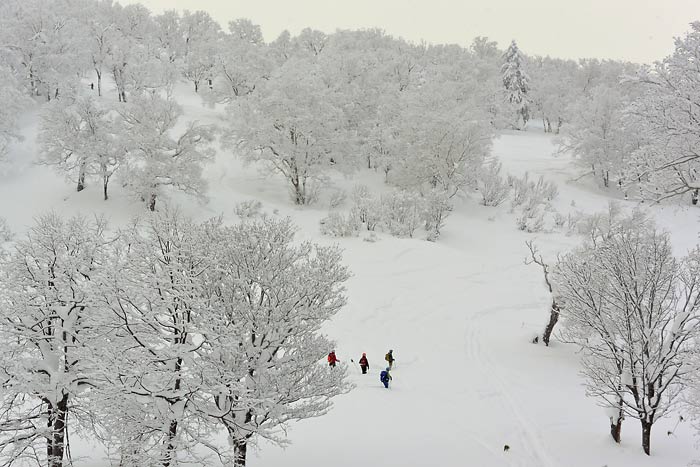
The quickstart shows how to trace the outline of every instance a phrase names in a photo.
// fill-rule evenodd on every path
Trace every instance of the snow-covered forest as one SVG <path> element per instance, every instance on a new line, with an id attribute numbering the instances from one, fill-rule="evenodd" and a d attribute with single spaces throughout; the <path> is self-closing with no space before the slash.
<path id="1" fill-rule="evenodd" d="M 0 2 L 0 376 L 0 466 L 462 466 L 683 466 L 700 461 L 700 205 L 700 22 L 691 22 L 671 54 L 650 65 L 591 58 L 576 60 L 537 56 L 479 35 L 469 45 L 414 43 L 376 29 L 286 32 L 270 42 L 248 18 L 222 25 L 205 11 L 152 12 L 138 4 L 123 6 L 110 0 L 4 0 Z M 378 377 L 387 365 L 392 366 L 385 386 Z M 364 352 L 368 360 L 368 373 L 357 364 Z M 391 348 L 397 362 L 384 361 Z"/>

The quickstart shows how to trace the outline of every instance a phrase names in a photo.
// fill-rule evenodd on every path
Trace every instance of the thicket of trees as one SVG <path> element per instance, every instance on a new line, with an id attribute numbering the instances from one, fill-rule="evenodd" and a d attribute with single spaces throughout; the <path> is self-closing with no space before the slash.
<path id="1" fill-rule="evenodd" d="M 185 460 L 206 464 L 206 455 L 213 455 L 229 465 L 245 466 L 248 444 L 258 435 L 282 444 L 281 430 L 287 422 L 322 415 L 330 408 L 331 398 L 348 390 L 344 367 L 329 368 L 322 359 L 333 345 L 318 329 L 345 304 L 344 283 L 349 276 L 337 248 L 294 242 L 295 227 L 287 220 L 255 219 L 233 226 L 224 226 L 218 218 L 199 224 L 168 209 L 147 216 L 115 234 L 107 234 L 104 220 L 77 217 L 64 220 L 54 213 L 41 216 L 25 238 L 19 239 L 0 264 L 0 333 L 5 349 L 0 358 L 0 460 L 5 466 L 21 459 L 53 467 L 63 466 L 69 449 L 68 426 L 105 442 L 112 459 L 120 465 L 175 465 Z M 218 433 L 227 433 L 231 443 L 221 446 L 213 441 Z"/>
<path id="2" fill-rule="evenodd" d="M 578 221 L 578 232 L 584 235 L 584 241 L 578 248 L 557 258 L 556 262 L 548 265 L 532 242 L 528 242 L 530 253 L 527 263 L 536 263 L 542 268 L 547 287 L 552 296 L 550 318 L 542 339 L 548 346 L 554 329 L 558 325 L 560 338 L 581 348 L 582 371 L 588 395 L 595 398 L 609 413 L 611 437 L 620 443 L 623 420 L 627 418 L 638 419 L 641 425 L 641 443 L 645 453 L 650 455 L 652 426 L 684 403 L 688 414 L 698 414 L 694 396 L 698 390 L 698 342 L 700 338 L 700 253 L 697 248 L 681 258 L 674 256 L 668 232 L 661 231 L 641 210 L 625 213 L 616 204 L 611 204 L 608 213 L 586 216 Z"/>
<path id="3" fill-rule="evenodd" d="M 469 47 L 416 44 L 388 36 L 379 30 L 339 31 L 331 35 L 308 29 L 293 37 L 286 32 L 267 44 L 258 26 L 247 20 L 231 21 L 224 30 L 204 11 L 153 15 L 140 5 L 123 6 L 104 0 L 11 0 L 0 5 L 0 90 L 5 104 L 0 125 L 0 149 L 16 137 L 16 113 L 28 95 L 51 103 L 43 111 L 42 161 L 67 174 L 80 191 L 95 178 L 100 181 L 105 199 L 113 174 L 150 207 L 167 184 L 201 196 L 203 181 L 163 172 L 190 169 L 197 174 L 210 157 L 211 132 L 197 124 L 183 135 L 172 134 L 169 127 L 136 132 L 127 115 L 169 120 L 174 126 L 180 113 L 172 101 L 173 85 L 187 80 L 206 103 L 227 105 L 229 117 L 224 131 L 226 143 L 249 161 L 258 161 L 287 180 L 295 204 L 313 203 L 332 171 L 352 172 L 366 167 L 383 173 L 390 184 L 423 194 L 440 188 L 449 199 L 463 188 L 477 188 L 479 180 L 467 180 L 468 175 L 487 170 L 488 140 L 501 128 L 525 129 L 529 121 L 540 118 L 545 131 L 562 134 L 562 144 L 606 186 L 616 184 L 628 191 L 633 182 L 658 198 L 675 193 L 688 193 L 697 198 L 692 157 L 683 153 L 684 142 L 663 143 L 664 127 L 639 132 L 639 125 L 654 125 L 651 99 L 669 99 L 679 110 L 674 125 L 682 123 L 681 99 L 696 92 L 690 79 L 682 92 L 675 85 L 689 59 L 698 31 L 679 41 L 677 53 L 652 70 L 621 62 L 590 60 L 575 61 L 525 56 L 514 41 L 504 53 L 489 39 L 478 36 Z M 163 165 L 165 155 L 183 149 L 182 162 Z M 637 86 L 621 86 L 620 79 L 638 73 Z M 667 162 L 654 163 L 661 148 L 677 148 L 664 152 Z M 645 106 L 636 100 L 643 95 L 650 104 Z M 177 143 L 163 140 L 163 130 Z M 134 149 L 149 145 L 150 151 Z"/>

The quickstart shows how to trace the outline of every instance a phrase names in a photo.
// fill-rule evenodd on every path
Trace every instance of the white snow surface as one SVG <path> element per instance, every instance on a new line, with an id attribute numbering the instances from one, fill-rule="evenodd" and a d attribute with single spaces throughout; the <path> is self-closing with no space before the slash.
<path id="1" fill-rule="evenodd" d="M 319 220 L 327 215 L 327 199 L 303 209 L 292 205 L 282 178 L 263 177 L 254 166 L 244 167 L 232 153 L 220 149 L 215 163 L 204 171 L 209 182 L 209 203 L 202 205 L 184 195 L 172 193 L 171 202 L 199 220 L 221 214 L 227 222 L 236 222 L 234 203 L 250 199 L 260 199 L 267 214 L 292 217 L 300 229 L 299 237 L 323 243 L 337 243 L 345 250 L 344 260 L 354 274 L 348 283 L 349 303 L 324 330 L 337 342 L 336 352 L 357 388 L 337 399 L 329 415 L 291 425 L 288 434 L 292 445 L 283 449 L 262 441 L 249 458 L 250 467 L 470 466 L 681 467 L 700 457 L 688 422 L 680 423 L 670 436 L 677 418 L 662 419 L 654 427 L 651 457 L 642 454 L 641 431 L 638 421 L 625 420 L 622 445 L 615 445 L 610 438 L 606 411 L 587 398 L 579 375 L 576 348 L 554 341 L 550 348 L 529 343 L 547 322 L 550 299 L 538 267 L 523 264 L 528 252 L 524 241 L 534 238 L 547 260 L 573 247 L 582 239 L 560 233 L 528 234 L 517 230 L 507 202 L 495 209 L 479 205 L 477 196 L 459 202 L 436 244 L 420 239 L 397 239 L 380 233 L 376 242 L 363 241 L 366 232 L 358 238 L 332 239 L 320 235 Z M 36 215 L 51 209 L 62 214 L 104 214 L 116 228 L 144 209 L 114 182 L 110 201 L 102 201 L 98 183 L 77 194 L 72 184 L 48 168 L 35 165 L 37 110 L 23 116 L 24 141 L 13 146 L 7 160 L 0 165 L 0 214 L 17 234 L 22 234 Z M 567 155 L 557 154 L 552 137 L 531 126 L 526 132 L 503 132 L 492 148 L 508 174 L 543 176 L 558 183 L 560 194 L 555 203 L 560 212 L 604 210 L 615 192 L 604 193 L 587 180 L 573 181 L 579 172 Z M 700 209 L 681 206 L 650 207 L 660 224 L 671 232 L 678 255 L 697 244 Z M 184 120 L 218 123 L 222 110 L 204 107 L 197 96 L 182 85 L 176 97 L 186 110 Z M 107 466 L 102 447 L 73 439 L 75 466 Z M 351 178 L 336 176 L 337 187 L 348 189 L 361 181 L 376 190 L 386 190 L 380 175 L 364 171 Z M 385 365 L 384 355 L 391 347 L 397 360 L 390 389 L 384 389 L 378 375 Z M 361 375 L 356 362 L 365 351 L 372 367 L 368 375 Z"/>

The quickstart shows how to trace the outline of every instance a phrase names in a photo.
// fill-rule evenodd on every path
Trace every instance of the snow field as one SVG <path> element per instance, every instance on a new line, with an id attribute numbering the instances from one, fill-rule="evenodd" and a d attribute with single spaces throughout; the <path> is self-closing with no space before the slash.
<path id="1" fill-rule="evenodd" d="M 495 466 L 548 467 L 552 466 L 665 467 L 683 466 L 700 455 L 693 447 L 692 435 L 686 422 L 667 437 L 676 419 L 661 420 L 654 428 L 652 457 L 645 456 L 639 446 L 640 428 L 635 420 L 625 421 L 622 446 L 615 446 L 608 435 L 606 413 L 584 394 L 575 348 L 556 342 L 549 348 L 528 342 L 546 323 L 549 299 L 538 267 L 525 265 L 525 241 L 534 237 L 546 259 L 577 244 L 580 238 L 559 233 L 526 234 L 517 230 L 507 203 L 497 208 L 480 207 L 476 198 L 458 203 L 437 244 L 418 239 L 396 239 L 380 233 L 376 242 L 363 241 L 365 232 L 359 238 L 333 239 L 319 236 L 318 221 L 327 214 L 325 199 L 310 208 L 295 208 L 289 201 L 286 185 L 277 177 L 263 178 L 255 167 L 245 167 L 227 151 L 219 150 L 216 162 L 204 171 L 209 182 L 209 203 L 205 205 L 173 192 L 170 203 L 199 219 L 221 214 L 227 222 L 237 222 L 232 206 L 247 199 L 260 199 L 268 215 L 291 216 L 300 229 L 299 238 L 340 245 L 345 250 L 344 260 L 354 275 L 347 283 L 349 303 L 324 330 L 337 342 L 336 351 L 356 388 L 338 399 L 329 415 L 292 425 L 289 434 L 292 445 L 283 450 L 260 441 L 260 450 L 250 455 L 249 466 L 291 466 Z M 0 213 L 20 234 L 37 214 L 52 209 L 60 213 L 103 213 L 115 228 L 143 210 L 141 203 L 131 200 L 115 182 L 109 202 L 102 201 L 96 184 L 81 193 L 50 169 L 29 164 L 35 153 L 36 114 L 30 115 L 24 125 L 25 141 L 12 147 L 9 164 L 0 175 Z M 554 206 L 563 213 L 579 210 L 590 212 L 605 209 L 610 197 L 581 182 L 569 183 L 578 173 L 566 155 L 556 155 L 552 138 L 531 127 L 528 132 L 505 132 L 494 144 L 493 153 L 502 161 L 505 173 L 540 175 L 557 182 L 560 194 Z M 661 225 L 671 230 L 679 254 L 697 243 L 698 210 L 668 206 L 652 209 Z M 196 95 L 182 87 L 176 98 L 186 108 L 184 121 L 196 119 L 203 123 L 219 123 L 219 110 L 202 107 Z M 103 466 L 101 448 L 82 443 L 73 447 L 76 465 Z M 397 360 L 390 389 L 384 389 L 377 376 L 391 347 Z M 375 189 L 383 189 L 380 175 L 361 173 L 355 179 L 337 178 L 337 184 L 348 189 L 360 181 Z M 368 375 L 361 375 L 356 361 L 366 351 L 372 368 Z"/>

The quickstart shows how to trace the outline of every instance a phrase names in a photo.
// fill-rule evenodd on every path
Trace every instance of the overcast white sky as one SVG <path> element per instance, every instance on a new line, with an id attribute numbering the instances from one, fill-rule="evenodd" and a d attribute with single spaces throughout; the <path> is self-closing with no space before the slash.
<path id="1" fill-rule="evenodd" d="M 306 27 L 332 32 L 337 29 L 350 29 L 378 27 L 393 35 L 416 41 L 423 39 L 432 43 L 456 43 L 467 46 L 475 36 L 486 35 L 503 47 L 514 38 L 526 53 L 567 58 L 593 57 L 622 59 L 639 62 L 652 62 L 670 53 L 673 49 L 672 37 L 685 34 L 691 21 L 700 21 L 700 0 L 326 0 L 119 0 L 123 3 L 142 3 L 154 12 L 172 9 L 206 10 L 224 26 L 231 19 L 245 17 L 260 25 L 266 40 L 273 40 L 284 28 L 295 34 Z"/>

